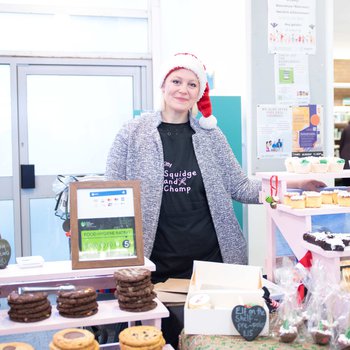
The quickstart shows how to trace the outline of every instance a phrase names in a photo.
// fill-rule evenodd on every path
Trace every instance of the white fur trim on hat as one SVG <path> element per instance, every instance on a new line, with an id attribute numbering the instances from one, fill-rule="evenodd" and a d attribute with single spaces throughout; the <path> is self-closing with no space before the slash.
<path id="1" fill-rule="evenodd" d="M 208 117 L 200 117 L 199 122 L 200 126 L 204 129 L 212 129 L 216 128 L 217 124 L 217 120 L 215 116 L 211 115 Z"/>
<path id="2" fill-rule="evenodd" d="M 204 92 L 206 86 L 207 80 L 205 68 L 202 62 L 197 58 L 191 54 L 186 54 L 180 53 L 182 54 L 177 54 L 173 56 L 170 60 L 163 65 L 160 76 L 161 80 L 160 87 L 162 87 L 163 83 L 169 72 L 177 68 L 184 68 L 190 70 L 196 74 L 198 78 L 200 84 L 199 93 L 197 101 L 201 98 Z"/>

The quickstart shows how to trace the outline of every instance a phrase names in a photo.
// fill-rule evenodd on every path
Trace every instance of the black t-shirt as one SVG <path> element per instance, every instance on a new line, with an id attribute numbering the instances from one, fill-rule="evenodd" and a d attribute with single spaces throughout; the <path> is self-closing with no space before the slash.
<path id="1" fill-rule="evenodd" d="M 154 282 L 163 281 L 169 278 L 191 278 L 193 260 L 198 260 L 222 262 L 221 255 L 216 234 L 209 209 L 201 173 L 194 152 L 192 141 L 193 130 L 188 122 L 183 124 L 177 124 L 161 123 L 158 128 L 162 140 L 164 155 L 164 177 L 163 194 L 158 227 L 153 250 L 150 259 L 156 264 L 156 270 L 152 276 Z"/>

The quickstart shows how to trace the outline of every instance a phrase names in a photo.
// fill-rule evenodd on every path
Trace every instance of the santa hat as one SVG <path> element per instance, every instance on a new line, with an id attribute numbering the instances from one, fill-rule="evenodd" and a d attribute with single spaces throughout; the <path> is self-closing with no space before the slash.
<path id="1" fill-rule="evenodd" d="M 312 266 L 312 262 L 313 258 L 312 253 L 311 251 L 307 251 L 306 253 L 299 261 L 296 265 L 296 267 L 302 274 L 309 270 Z M 306 289 L 303 283 L 302 283 L 298 286 L 297 291 L 297 299 L 299 304 L 300 304 L 304 301 L 306 293 Z"/>
<path id="2" fill-rule="evenodd" d="M 212 129 L 216 127 L 217 123 L 216 117 L 212 116 L 212 108 L 210 99 L 209 94 L 209 86 L 207 80 L 205 67 L 201 61 L 195 56 L 191 54 L 187 53 L 178 53 L 171 58 L 168 62 L 166 62 L 162 69 L 161 76 L 161 87 L 169 74 L 179 69 L 184 68 L 190 70 L 195 73 L 199 81 L 199 92 L 198 96 L 197 103 L 198 110 L 202 113 L 202 117 L 199 119 L 199 123 L 202 128 L 207 129 Z"/>

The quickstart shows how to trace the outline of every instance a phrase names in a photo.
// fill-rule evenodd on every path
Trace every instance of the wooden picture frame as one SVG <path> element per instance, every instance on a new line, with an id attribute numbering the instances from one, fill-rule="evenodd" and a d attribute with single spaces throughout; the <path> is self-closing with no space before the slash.
<path id="1" fill-rule="evenodd" d="M 72 269 L 112 267 L 144 265 L 144 258 L 140 192 L 140 181 L 134 180 L 130 181 L 79 181 L 70 183 L 70 217 Z"/>

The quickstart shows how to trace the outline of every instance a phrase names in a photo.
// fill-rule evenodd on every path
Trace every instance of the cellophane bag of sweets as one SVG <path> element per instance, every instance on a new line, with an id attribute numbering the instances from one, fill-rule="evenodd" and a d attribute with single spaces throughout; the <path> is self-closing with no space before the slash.
<path id="1" fill-rule="evenodd" d="M 337 325 L 335 334 L 334 345 L 334 349 L 345 350 L 350 350 L 350 294 L 347 286 L 341 285 L 339 289 L 334 307 L 334 317 L 337 321 Z"/>
<path id="2" fill-rule="evenodd" d="M 277 310 L 277 316 L 274 320 L 274 323 L 271 328 L 272 330 L 272 336 L 278 338 L 280 342 L 287 343 L 293 343 L 298 337 L 298 341 L 302 341 L 302 337 L 304 324 L 303 319 L 303 308 L 298 297 L 298 287 L 300 284 L 300 276 L 299 271 L 296 270 L 292 261 L 288 258 L 284 258 L 280 267 L 275 270 L 275 283 L 279 286 L 283 293 L 283 297 Z"/>
<path id="3" fill-rule="evenodd" d="M 307 328 L 313 342 L 319 345 L 327 345 L 334 342 L 335 329 L 337 323 L 334 317 L 334 311 L 337 295 L 339 292 L 339 286 L 336 285 L 327 281 L 327 274 L 325 268 L 322 263 L 316 261 L 310 269 L 310 277 L 308 280 L 307 288 L 308 292 L 305 302 L 305 306 L 307 318 Z"/>

